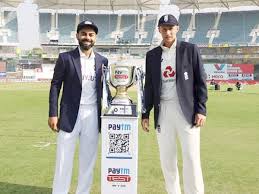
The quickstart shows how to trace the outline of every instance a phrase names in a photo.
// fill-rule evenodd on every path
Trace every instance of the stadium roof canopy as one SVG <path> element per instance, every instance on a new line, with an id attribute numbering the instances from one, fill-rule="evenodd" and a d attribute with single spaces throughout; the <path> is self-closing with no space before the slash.
<path id="1" fill-rule="evenodd" d="M 127 10 L 125 9 L 132 10 L 155 10 L 159 9 L 160 4 L 160 0 L 33 0 L 33 2 L 37 4 L 40 9 L 70 9 L 91 10 L 109 10 L 113 11 L 118 10 Z M 0 5 L 12 7 L 17 7 L 19 3 L 23 2 L 23 0 L 0 0 Z"/>
<path id="2" fill-rule="evenodd" d="M 198 10 L 206 8 L 226 8 L 228 9 L 243 6 L 258 6 L 259 8 L 259 0 L 172 0 L 173 3 L 178 6 L 180 10 L 187 9 L 198 9 Z"/>
<path id="3" fill-rule="evenodd" d="M 32 1 L 38 5 L 40 9 L 68 9 L 91 10 L 108 10 L 112 11 L 119 10 L 141 10 L 139 11 L 148 10 L 158 10 L 160 5 L 160 0 L 26 0 L 28 1 Z M 181 10 L 186 9 L 198 9 L 198 10 L 206 8 L 228 8 L 228 9 L 241 6 L 259 6 L 259 0 L 161 0 L 171 2 L 171 4 L 177 5 Z M 25 1 L 23 0 L 0 0 L 0 7 L 17 7 L 20 3 Z"/>

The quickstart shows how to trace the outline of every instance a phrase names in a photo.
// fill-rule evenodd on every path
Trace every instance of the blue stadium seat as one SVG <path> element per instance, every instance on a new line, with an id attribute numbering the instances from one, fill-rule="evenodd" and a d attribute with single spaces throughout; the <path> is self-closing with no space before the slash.
<path id="1" fill-rule="evenodd" d="M 245 34 L 246 42 L 250 42 L 252 38 L 252 37 L 249 36 L 249 35 L 253 28 L 254 29 L 259 23 L 259 11 L 245 11 L 247 12 L 243 12 L 244 16 L 245 28 L 245 32 L 244 32 Z M 258 37 L 256 42 L 259 43 L 259 37 Z"/>
<path id="2" fill-rule="evenodd" d="M 116 30 L 117 20 L 118 16 L 116 15 L 111 14 L 107 15 L 93 14 L 83 14 L 81 15 L 80 16 L 80 21 L 86 20 L 87 18 L 91 20 L 97 25 L 99 29 L 98 36 L 98 43 L 110 43 L 115 41 L 113 40 L 115 39 L 111 38 L 111 33 Z"/>
<path id="3" fill-rule="evenodd" d="M 213 43 L 221 44 L 224 43 L 246 43 L 245 32 L 245 25 L 244 18 L 242 12 L 223 12 L 220 19 L 218 29 L 220 30 L 220 34 L 218 38 L 215 38 Z"/>
<path id="4" fill-rule="evenodd" d="M 5 11 L 4 14 L 4 18 L 6 22 L 5 24 L 5 28 L 9 29 L 11 32 L 11 36 L 9 36 L 7 37 L 7 41 L 10 43 L 18 43 L 18 28 L 17 19 L 17 15 L 15 11 Z"/>
<path id="5" fill-rule="evenodd" d="M 147 37 L 142 40 L 142 43 L 149 43 L 151 44 L 153 38 L 154 32 L 155 29 L 157 28 L 156 23 L 157 16 L 155 15 L 146 15 L 146 19 L 144 25 L 144 31 L 147 32 Z"/>
<path id="6" fill-rule="evenodd" d="M 71 32 L 74 31 L 75 31 L 75 27 L 76 15 L 74 14 L 58 14 L 58 23 L 59 39 L 59 43 L 74 43 L 74 37 L 71 37 Z"/>
<path id="7" fill-rule="evenodd" d="M 136 27 L 137 15 L 122 15 L 121 18 L 121 29 L 119 29 L 123 32 L 124 32 L 122 39 L 124 41 L 131 43 L 137 43 L 137 39 L 135 39 Z"/>
<path id="8" fill-rule="evenodd" d="M 177 39 L 179 40 L 183 40 L 184 42 L 184 39 L 182 37 L 183 31 L 186 31 L 189 26 L 189 25 L 191 18 L 191 14 L 181 14 L 179 18 L 179 26 L 180 24 L 179 32 L 177 34 Z"/>
<path id="9" fill-rule="evenodd" d="M 43 43 L 48 43 L 49 41 L 48 36 L 47 38 L 47 34 L 51 29 L 51 13 L 39 13 L 39 26 L 40 38 L 40 42 Z"/>
<path id="10" fill-rule="evenodd" d="M 259 11 L 238 11 L 236 12 L 223 12 L 219 21 L 218 29 L 220 32 L 219 37 L 214 37 L 213 43 L 218 44 L 246 44 L 250 42 L 252 38 L 249 35 L 252 29 L 253 29 L 259 24 L 258 20 L 259 16 Z M 206 37 L 208 30 L 212 29 L 215 22 L 216 16 L 217 18 L 217 13 L 197 13 L 195 17 L 196 32 L 194 38 L 188 41 L 198 44 L 208 44 L 208 39 Z M 180 30 L 178 33 L 178 39 L 183 41 L 182 35 L 183 31 L 186 31 L 189 25 L 191 18 L 191 14 L 181 14 L 179 20 L 180 26 Z M 259 38 L 257 38 L 257 42 L 259 42 Z"/>
<path id="11" fill-rule="evenodd" d="M 206 37 L 208 31 L 213 28 L 213 26 L 215 22 L 216 16 L 217 18 L 217 13 L 198 13 L 195 15 L 195 19 L 196 31 L 195 35 L 193 39 L 190 39 L 190 42 L 192 42 L 196 44 L 208 44 L 209 39 L 207 38 Z"/>

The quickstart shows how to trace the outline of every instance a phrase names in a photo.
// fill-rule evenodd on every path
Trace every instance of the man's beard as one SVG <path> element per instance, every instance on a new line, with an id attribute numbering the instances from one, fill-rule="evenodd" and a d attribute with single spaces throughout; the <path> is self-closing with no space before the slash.
<path id="1" fill-rule="evenodd" d="M 81 50 L 85 50 L 86 51 L 90 49 L 94 46 L 94 42 L 90 42 L 90 44 L 84 44 L 84 42 L 83 41 L 79 41 L 79 45 L 81 49 Z M 88 43 L 89 43 L 89 42 L 88 41 Z"/>

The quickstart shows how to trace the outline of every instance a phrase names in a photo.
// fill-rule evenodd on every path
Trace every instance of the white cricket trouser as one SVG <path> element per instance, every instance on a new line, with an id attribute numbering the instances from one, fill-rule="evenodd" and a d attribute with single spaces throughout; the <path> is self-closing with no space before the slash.
<path id="1" fill-rule="evenodd" d="M 204 194 L 204 186 L 201 167 L 200 158 L 200 128 L 192 127 L 186 120 L 184 116 L 180 107 L 179 102 L 171 101 L 161 101 L 161 105 L 159 117 L 159 123 L 161 130 L 157 132 L 157 136 L 160 153 L 160 158 L 162 171 L 164 176 L 166 187 L 168 194 L 180 194 L 181 192 L 179 181 L 179 176 L 177 164 L 177 148 L 176 139 L 178 138 L 180 142 L 182 150 L 183 166 L 183 174 L 184 194 Z"/>
<path id="2" fill-rule="evenodd" d="M 57 141 L 56 162 L 55 174 L 53 184 L 53 189 L 52 194 L 68 194 L 71 182 L 73 163 L 75 148 L 77 140 L 79 140 L 79 166 L 78 183 L 77 187 L 76 194 L 89 194 L 92 181 L 92 176 L 97 154 L 98 144 L 98 126 L 97 109 L 97 105 L 95 104 L 93 105 L 80 105 L 77 119 L 73 131 L 69 133 L 60 130 L 57 137 Z"/>

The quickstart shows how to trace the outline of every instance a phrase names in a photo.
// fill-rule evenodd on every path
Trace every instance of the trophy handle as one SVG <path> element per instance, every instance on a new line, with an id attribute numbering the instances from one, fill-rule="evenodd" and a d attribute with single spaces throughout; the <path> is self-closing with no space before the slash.
<path id="1" fill-rule="evenodd" d="M 136 69 L 136 80 L 138 87 L 138 111 L 142 113 L 145 113 L 146 111 L 144 97 L 144 86 L 143 81 L 145 76 L 143 70 L 139 67 L 137 68 Z"/>
<path id="2" fill-rule="evenodd" d="M 106 65 L 102 64 L 102 69 L 103 81 L 102 79 L 103 83 L 103 90 L 102 103 L 102 107 L 105 109 L 107 109 L 110 103 L 110 94 L 111 96 L 108 84 L 108 78 L 107 78 L 108 76 L 109 66 L 104 66 Z"/>

